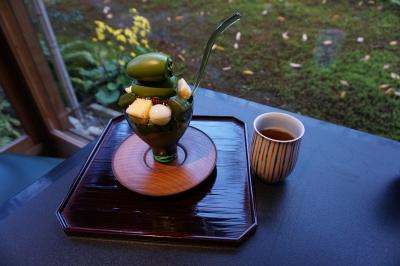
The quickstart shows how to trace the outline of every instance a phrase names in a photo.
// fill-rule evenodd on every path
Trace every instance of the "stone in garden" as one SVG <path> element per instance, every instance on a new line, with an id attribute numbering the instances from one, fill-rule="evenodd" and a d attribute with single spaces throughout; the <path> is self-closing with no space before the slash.
<path id="1" fill-rule="evenodd" d="M 328 66 L 334 62 L 342 47 L 344 38 L 346 34 L 342 31 L 338 29 L 327 29 L 320 32 L 317 38 L 316 42 L 315 55 L 315 59 L 317 63 L 324 66 Z"/>

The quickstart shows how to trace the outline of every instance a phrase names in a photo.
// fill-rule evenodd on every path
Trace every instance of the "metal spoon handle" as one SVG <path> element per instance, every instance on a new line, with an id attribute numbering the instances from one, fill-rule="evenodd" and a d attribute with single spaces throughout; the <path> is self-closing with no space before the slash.
<path id="1" fill-rule="evenodd" d="M 196 77 L 195 82 L 193 89 L 193 95 L 195 94 L 199 85 L 201 79 L 203 75 L 213 46 L 218 36 L 220 35 L 227 29 L 241 18 L 241 14 L 238 12 L 235 13 L 221 22 L 215 30 L 210 37 L 208 41 L 205 49 L 203 55 L 200 67 Z"/>

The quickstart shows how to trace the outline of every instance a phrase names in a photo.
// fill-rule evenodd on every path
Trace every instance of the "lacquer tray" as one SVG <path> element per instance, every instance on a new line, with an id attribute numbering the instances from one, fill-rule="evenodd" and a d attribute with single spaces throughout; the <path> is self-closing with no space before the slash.
<path id="1" fill-rule="evenodd" d="M 207 179 L 193 189 L 177 195 L 165 197 L 156 197 L 144 196 L 131 191 L 120 185 L 113 175 L 111 164 L 113 154 L 118 147 L 132 132 L 122 115 L 110 121 L 71 187 L 69 192 L 57 211 L 57 216 L 65 232 L 70 235 L 84 236 L 111 237 L 130 239 L 207 241 L 216 241 L 228 243 L 239 243 L 255 228 L 257 224 L 248 159 L 246 127 L 243 122 L 233 117 L 207 116 L 194 116 L 190 125 L 206 133 L 213 141 L 217 149 L 217 161 L 215 169 Z"/>

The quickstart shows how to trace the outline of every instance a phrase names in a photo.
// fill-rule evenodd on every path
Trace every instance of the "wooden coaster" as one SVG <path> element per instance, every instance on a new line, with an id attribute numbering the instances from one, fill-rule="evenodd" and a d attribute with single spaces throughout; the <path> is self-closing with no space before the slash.
<path id="1" fill-rule="evenodd" d="M 112 160 L 112 167 L 115 177 L 122 185 L 131 190 L 140 194 L 151 196 L 168 196 L 184 192 L 196 186 L 206 179 L 211 173 L 215 167 L 217 154 L 215 144 L 204 132 L 189 126 L 178 145 L 178 151 L 177 158 L 173 161 L 166 164 L 160 163 L 154 160 L 150 147 L 135 134 L 128 137 L 120 146 L 116 151 Z"/>

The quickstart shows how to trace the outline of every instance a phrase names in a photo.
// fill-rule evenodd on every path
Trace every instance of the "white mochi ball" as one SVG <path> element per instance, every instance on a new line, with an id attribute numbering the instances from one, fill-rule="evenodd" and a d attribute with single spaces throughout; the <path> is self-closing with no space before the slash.
<path id="1" fill-rule="evenodd" d="M 156 125 L 165 125 L 170 121 L 171 117 L 171 109 L 167 106 L 160 104 L 156 104 L 151 107 L 149 114 L 150 122 L 151 122 Z"/>

